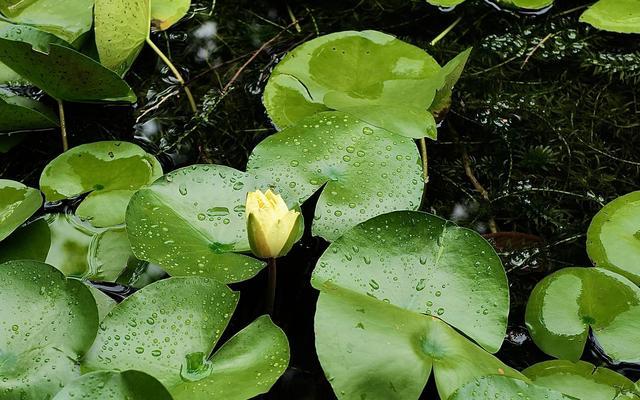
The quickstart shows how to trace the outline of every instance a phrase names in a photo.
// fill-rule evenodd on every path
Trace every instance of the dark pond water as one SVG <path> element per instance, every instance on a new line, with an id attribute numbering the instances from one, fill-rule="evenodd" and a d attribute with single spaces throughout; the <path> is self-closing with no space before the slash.
<path id="1" fill-rule="evenodd" d="M 510 279 L 512 304 L 508 336 L 499 356 L 513 367 L 523 368 L 545 358 L 530 341 L 523 323 L 524 305 L 534 284 L 551 271 L 568 266 L 589 264 L 585 250 L 585 233 L 591 217 L 607 201 L 640 187 L 640 112 L 638 99 L 640 78 L 640 41 L 635 37 L 600 32 L 576 21 L 587 2 L 558 0 L 555 6 L 537 16 L 499 10 L 489 2 L 471 0 L 454 10 L 440 10 L 424 3 L 405 0 L 327 0 L 290 2 L 291 14 L 300 19 L 298 31 L 292 24 L 286 1 L 219 1 L 213 10 L 211 2 L 196 2 L 188 19 L 154 39 L 184 71 L 201 108 L 195 118 L 169 72 L 146 48 L 127 78 L 141 99 L 136 108 L 121 106 L 67 105 L 71 145 L 116 138 L 136 141 L 160 157 L 166 170 L 194 163 L 220 163 L 243 169 L 251 148 L 274 131 L 261 105 L 261 92 L 271 69 L 289 49 L 320 34 L 343 30 L 375 29 L 390 33 L 426 49 L 442 63 L 469 46 L 475 47 L 469 65 L 456 88 L 452 108 L 439 128 L 439 140 L 428 144 L 430 175 L 424 209 L 486 234 L 500 252 Z M 317 295 L 308 282 L 314 263 L 327 244 L 307 236 L 280 265 L 277 320 L 289 335 L 292 348 L 291 368 L 268 396 L 274 399 L 330 399 L 334 397 L 316 358 L 313 343 L 313 317 Z M 0 176 L 22 180 L 34 186 L 44 165 L 61 151 L 56 132 L 33 135 L 7 155 L 0 155 Z M 230 329 L 235 332 L 260 314 L 265 275 L 237 286 L 243 297 Z M 596 363 L 608 363 L 593 343 L 583 357 Z M 433 47 L 429 42 L 460 17 L 460 23 Z M 639 376 L 636 366 L 611 366 L 636 380 Z M 126 295 L 126 288 L 101 287 L 115 296 Z M 422 397 L 436 397 L 431 381 Z M 268 45 L 253 58 L 254 52 L 267 41 Z"/>

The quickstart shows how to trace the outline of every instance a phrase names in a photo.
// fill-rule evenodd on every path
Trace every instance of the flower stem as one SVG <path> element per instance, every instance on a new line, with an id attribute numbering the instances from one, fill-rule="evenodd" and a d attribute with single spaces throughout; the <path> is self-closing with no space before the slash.
<path id="1" fill-rule="evenodd" d="M 69 147 L 68 144 L 67 134 L 66 127 L 66 122 L 63 101 L 61 100 L 57 100 L 58 105 L 59 117 L 61 136 L 63 148 L 63 151 L 67 151 Z"/>
<path id="2" fill-rule="evenodd" d="M 423 178 L 425 185 L 427 184 L 429 180 L 428 169 L 428 159 L 426 142 L 425 138 L 421 138 L 419 141 L 420 145 L 421 157 L 422 161 L 423 173 Z"/>
<path id="3" fill-rule="evenodd" d="M 276 258 L 270 258 L 267 260 L 268 266 L 268 284 L 266 296 L 266 305 L 268 314 L 273 317 L 274 311 L 275 298 L 276 290 L 276 281 L 277 283 L 276 274 Z"/>
<path id="4" fill-rule="evenodd" d="M 192 94 L 188 86 L 186 86 L 185 81 L 179 71 L 171 61 L 155 44 L 148 35 L 146 39 L 147 43 L 169 68 L 172 72 L 175 77 L 181 85 L 187 97 L 192 110 L 195 114 L 197 111 L 197 106 L 194 99 Z"/>
<path id="5" fill-rule="evenodd" d="M 433 46 L 439 42 L 442 39 L 462 20 L 462 16 L 460 16 L 450 25 L 436 37 L 430 42 L 430 45 Z"/>

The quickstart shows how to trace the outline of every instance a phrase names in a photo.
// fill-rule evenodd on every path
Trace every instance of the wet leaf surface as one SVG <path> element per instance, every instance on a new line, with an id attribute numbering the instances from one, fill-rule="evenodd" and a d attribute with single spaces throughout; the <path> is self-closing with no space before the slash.
<path id="1" fill-rule="evenodd" d="M 72 382 L 55 395 L 54 400 L 73 400 L 82 398 L 91 399 L 111 399 L 144 400 L 148 399 L 161 400 L 173 400 L 169 392 L 155 378 L 142 372 L 133 370 L 123 371 L 124 372 L 108 371 L 99 371 L 87 374 Z"/>
<path id="2" fill-rule="evenodd" d="M 0 241 L 6 238 L 38 210 L 42 204 L 42 194 L 37 190 L 26 186 L 21 183 L 10 180 L 0 179 Z"/>

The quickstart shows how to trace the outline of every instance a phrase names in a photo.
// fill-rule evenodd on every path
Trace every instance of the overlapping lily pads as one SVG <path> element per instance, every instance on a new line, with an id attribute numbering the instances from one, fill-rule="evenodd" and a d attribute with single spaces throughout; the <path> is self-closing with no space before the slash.
<path id="1" fill-rule="evenodd" d="M 567 400 L 573 399 L 557 391 L 540 386 L 534 385 L 523 380 L 504 376 L 493 375 L 479 378 L 469 382 L 459 389 L 448 399 L 453 400 L 469 400 L 467 399 L 480 400 L 511 399 L 511 400 L 520 399 Z"/>
<path id="2" fill-rule="evenodd" d="M 95 226 L 102 227 L 123 224 L 127 205 L 134 192 L 143 186 L 151 183 L 162 175 L 162 169 L 156 158 L 135 144 L 116 141 L 106 141 L 81 145 L 71 149 L 57 157 L 46 166 L 40 178 L 40 186 L 46 198 L 50 202 L 88 194 L 77 208 L 76 215 L 91 222 Z"/>
<path id="3" fill-rule="evenodd" d="M 92 295 L 87 287 L 79 281 L 65 278 L 60 272 L 45 264 L 33 261 L 14 261 L 0 264 L 0 331 L 0 397 L 7 400 L 51 398 L 60 388 L 80 375 L 80 370 L 77 361 L 89 348 L 95 337 L 98 324 L 98 314 Z"/>
<path id="4" fill-rule="evenodd" d="M 537 385 L 547 387 L 581 400 L 639 400 L 640 394 L 636 390 L 634 382 L 612 370 L 602 367 L 597 367 L 587 362 L 579 361 L 575 363 L 564 360 L 554 360 L 538 363 L 526 369 L 522 372 Z"/>
<path id="5" fill-rule="evenodd" d="M 0 89 L 0 133 L 15 132 L 53 128 L 58 126 L 58 116 L 41 103 L 35 100 L 22 96 L 18 96 Z"/>
<path id="6" fill-rule="evenodd" d="M 608 270 L 599 268 L 566 268 L 548 276 L 536 285 L 528 302 L 525 316 L 527 325 L 534 341 L 544 352 L 555 357 L 576 361 L 580 358 L 587 340 L 590 328 L 599 345 L 614 362 L 640 363 L 640 344 L 637 339 L 637 334 L 640 330 L 640 289 L 626 278 Z"/>
<path id="7" fill-rule="evenodd" d="M 587 253 L 596 266 L 608 269 L 623 275 L 640 286 L 640 190 L 620 197 L 609 203 L 594 216 L 587 233 Z"/>
<path id="8" fill-rule="evenodd" d="M 420 212 L 400 211 L 379 216 L 357 226 L 332 243 L 320 259 L 312 277 L 312 285 L 321 291 L 316 314 L 316 345 L 321 363 L 338 397 L 342 399 L 360 399 L 362 395 L 374 398 L 403 399 L 418 398 L 433 366 L 439 393 L 444 398 L 470 379 L 489 374 L 520 375 L 453 330 L 445 322 L 458 329 L 493 353 L 499 349 L 505 334 L 509 300 L 506 278 L 500 260 L 489 244 L 475 232 L 458 227 L 435 216 Z"/>
<path id="9" fill-rule="evenodd" d="M 171 172 L 148 187 L 137 192 L 132 198 L 127 211 L 127 227 L 131 244 L 135 254 L 140 258 L 160 265 L 172 276 L 199 275 L 208 276 L 227 283 L 249 279 L 264 267 L 264 263 L 249 256 L 238 253 L 249 251 L 244 210 L 247 192 L 261 187 L 253 177 L 229 167 L 214 165 L 196 165 Z"/>
<path id="10" fill-rule="evenodd" d="M 173 400 L 170 394 L 163 385 L 154 378 L 142 372 L 133 370 L 123 371 L 124 372 L 110 371 L 100 371 L 86 374 L 65 387 L 52 399 L 55 400 L 100 399 L 107 399 L 148 400 L 148 399 L 161 400 Z"/>
<path id="11" fill-rule="evenodd" d="M 263 102 L 274 124 L 281 129 L 294 125 L 306 117 L 322 111 L 335 110 L 346 112 L 368 123 L 403 136 L 415 138 L 436 137 L 436 127 L 434 117 L 428 110 L 434 99 L 435 93 L 444 86 L 444 76 L 441 68 L 435 60 L 423 50 L 399 40 L 392 36 L 376 31 L 346 31 L 326 35 L 307 42 L 290 52 L 275 68 L 265 89 Z"/>
<path id="12" fill-rule="evenodd" d="M 12 180 L 0 179 L 0 241 L 4 239 L 8 236 L 17 228 L 21 225 L 39 209 L 42 204 L 42 196 L 39 191 Z"/>
<path id="13" fill-rule="evenodd" d="M 152 375 L 165 385 L 176 399 L 210 399 L 213 393 L 220 398 L 235 400 L 245 400 L 267 391 L 284 371 L 288 365 L 289 355 L 288 343 L 285 334 L 265 316 L 259 318 L 227 342 L 209 359 L 209 355 L 225 329 L 237 304 L 238 294 L 217 281 L 201 277 L 184 277 L 159 281 L 140 290 L 117 306 L 101 322 L 97 338 L 83 361 L 83 368 L 87 370 L 115 369 L 119 370 L 136 369 Z"/>
<path id="14" fill-rule="evenodd" d="M 372 126 L 342 112 L 326 112 L 309 117 L 271 137 L 267 138 L 256 147 L 250 157 L 246 172 L 259 175 L 259 179 L 274 187 L 292 203 L 302 203 L 317 191 L 323 189 L 316 206 L 313 228 L 313 234 L 332 241 L 351 227 L 374 216 L 396 210 L 419 208 L 423 187 L 422 175 L 418 151 L 413 141 Z"/>
<path id="15" fill-rule="evenodd" d="M 625 33 L 640 33 L 640 0 L 599 0 L 581 15 L 580 21 L 588 23 L 599 29 L 616 32 Z"/>

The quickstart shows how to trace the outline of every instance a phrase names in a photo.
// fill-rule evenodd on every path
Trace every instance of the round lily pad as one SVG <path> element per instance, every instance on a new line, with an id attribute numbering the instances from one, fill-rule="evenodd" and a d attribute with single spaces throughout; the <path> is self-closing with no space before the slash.
<path id="1" fill-rule="evenodd" d="M 118 225 L 124 223 L 126 207 L 134 192 L 143 186 L 151 183 L 162 175 L 162 169 L 157 159 L 135 144 L 117 141 L 105 141 L 86 144 L 75 147 L 60 155 L 50 162 L 43 171 L 40 178 L 40 187 L 45 195 L 47 201 L 51 202 L 87 194 L 76 210 L 76 215 L 90 221 L 92 225 L 99 227 Z"/>
<path id="2" fill-rule="evenodd" d="M 597 367 L 587 362 L 579 361 L 575 363 L 564 360 L 553 360 L 536 364 L 524 370 L 523 374 L 532 380 L 534 384 L 550 388 L 581 400 L 637 400 L 640 394 L 635 394 L 635 383 L 617 372 L 603 367 Z"/>
<path id="3" fill-rule="evenodd" d="M 157 400 L 173 400 L 170 394 L 164 386 L 153 377 L 142 372 L 133 370 L 123 371 L 124 372 L 110 371 L 99 371 L 86 374 L 71 383 L 62 389 L 52 400 L 102 399 L 107 399 L 146 400 L 150 399 Z"/>
<path id="4" fill-rule="evenodd" d="M 42 204 L 42 198 L 41 193 L 37 190 L 26 186 L 21 183 L 12 180 L 0 179 L 0 240 L 4 239 L 8 236 L 17 228 L 21 225 L 39 209 Z"/>
<path id="5" fill-rule="evenodd" d="M 306 118 L 298 124 L 264 140 L 251 153 L 246 172 L 255 174 L 292 203 L 302 203 L 317 191 L 322 190 L 317 202 L 313 224 L 313 234 L 333 241 L 350 228 L 372 217 L 391 211 L 418 208 L 424 187 L 418 150 L 413 141 L 372 126 L 342 112 L 325 112 Z"/>
<path id="6" fill-rule="evenodd" d="M 151 4 L 151 24 L 154 29 L 163 31 L 169 28 L 185 16 L 188 11 L 191 4 L 191 0 L 150 0 Z"/>
<path id="7" fill-rule="evenodd" d="M 281 129 L 296 124 L 306 117 L 321 111 L 334 110 L 346 112 L 373 125 L 407 137 L 419 138 L 427 136 L 436 138 L 435 120 L 428 109 L 434 98 L 436 90 L 442 87 L 444 82 L 440 67 L 436 61 L 423 50 L 383 33 L 369 30 L 360 32 L 354 31 L 339 32 L 323 36 L 304 43 L 289 53 L 274 69 L 265 89 L 263 102 L 274 124 Z"/>
<path id="8" fill-rule="evenodd" d="M 640 0 L 599 0 L 585 11 L 580 17 L 580 21 L 590 24 L 599 29 L 622 33 L 640 33 Z"/>
<path id="9" fill-rule="evenodd" d="M 616 362 L 640 363 L 640 344 L 637 339 L 637 334 L 640 330 L 640 288 L 624 277 L 608 270 L 599 268 L 583 268 L 573 267 L 560 270 L 548 276 L 536 285 L 528 301 L 525 318 L 527 326 L 535 343 L 546 353 L 552 356 L 577 362 L 583 352 L 589 333 L 590 328 L 598 343 L 610 358 Z"/>
<path id="10" fill-rule="evenodd" d="M 420 397 L 432 369 L 440 398 L 446 399 L 460 386 L 472 379 L 489 374 L 502 374 L 525 379 L 520 373 L 508 367 L 495 357 L 470 341 L 438 318 L 416 313 L 347 289 L 327 284 L 323 288 L 318 301 L 315 318 L 316 348 L 323 369 L 339 400 L 359 400 L 363 398 L 394 400 L 416 400 Z"/>
<path id="11" fill-rule="evenodd" d="M 150 186 L 139 191 L 133 196 L 127 211 L 127 227 L 132 248 L 137 257 L 158 264 L 172 276 L 201 275 L 211 277 L 226 283 L 241 281 L 251 278 L 264 267 L 264 262 L 239 253 L 249 251 L 244 210 L 247 192 L 258 188 L 256 180 L 245 173 L 229 167 L 214 165 L 195 165 L 171 172 Z"/>
<path id="12" fill-rule="evenodd" d="M 564 400 L 571 400 L 572 398 L 566 396 L 560 392 L 540 386 L 534 385 L 523 380 L 511 378 L 511 377 L 492 375 L 494 376 L 486 376 L 469 382 L 454 393 L 450 400 L 485 400 L 508 399 L 512 400 L 519 399 L 525 399 Z"/>
<path id="13" fill-rule="evenodd" d="M 67 279 L 57 270 L 46 264 L 33 261 L 12 261 L 0 265 L 0 349 L 0 398 L 10 400 L 51 398 L 60 388 L 80 375 L 77 361 L 91 345 L 95 337 L 98 324 L 98 316 L 96 306 L 89 289 L 79 281 Z"/>
<path id="14" fill-rule="evenodd" d="M 49 109 L 41 103 L 35 100 L 26 97 L 14 95 L 8 92 L 0 90 L 0 132 L 6 133 L 53 128 L 58 126 L 58 117 Z"/>
<path id="15" fill-rule="evenodd" d="M 87 370 L 115 369 L 119 370 L 134 369 L 142 371 L 155 377 L 167 387 L 176 400 L 209 399 L 215 394 L 224 399 L 239 400 L 250 398 L 267 391 L 284 371 L 288 364 L 289 352 L 286 337 L 282 331 L 274 325 L 268 317 L 261 317 L 228 341 L 209 359 L 209 355 L 225 329 L 237 304 L 238 294 L 223 284 L 211 279 L 202 277 L 174 277 L 154 283 L 138 291 L 113 309 L 101 322 L 97 337 L 91 349 L 83 360 L 83 368 Z"/>
<path id="16" fill-rule="evenodd" d="M 312 277 L 312 283 L 315 288 L 323 290 L 323 285 L 327 283 L 387 302 L 411 311 L 438 317 L 463 332 L 490 352 L 495 352 L 500 348 L 505 334 L 509 307 L 509 294 L 506 276 L 500 259 L 489 243 L 478 234 L 433 215 L 421 212 L 398 211 L 373 218 L 354 227 L 330 245 L 320 259 Z"/>
<path id="17" fill-rule="evenodd" d="M 553 4 L 555 0 L 498 0 L 498 4 L 513 8 L 519 9 L 530 10 L 539 10 L 549 6 Z"/>
<path id="18" fill-rule="evenodd" d="M 591 259 L 596 266 L 611 270 L 626 277 L 640 286 L 640 190 L 621 196 L 609 203 L 593 217 L 587 233 L 587 251 Z"/>

